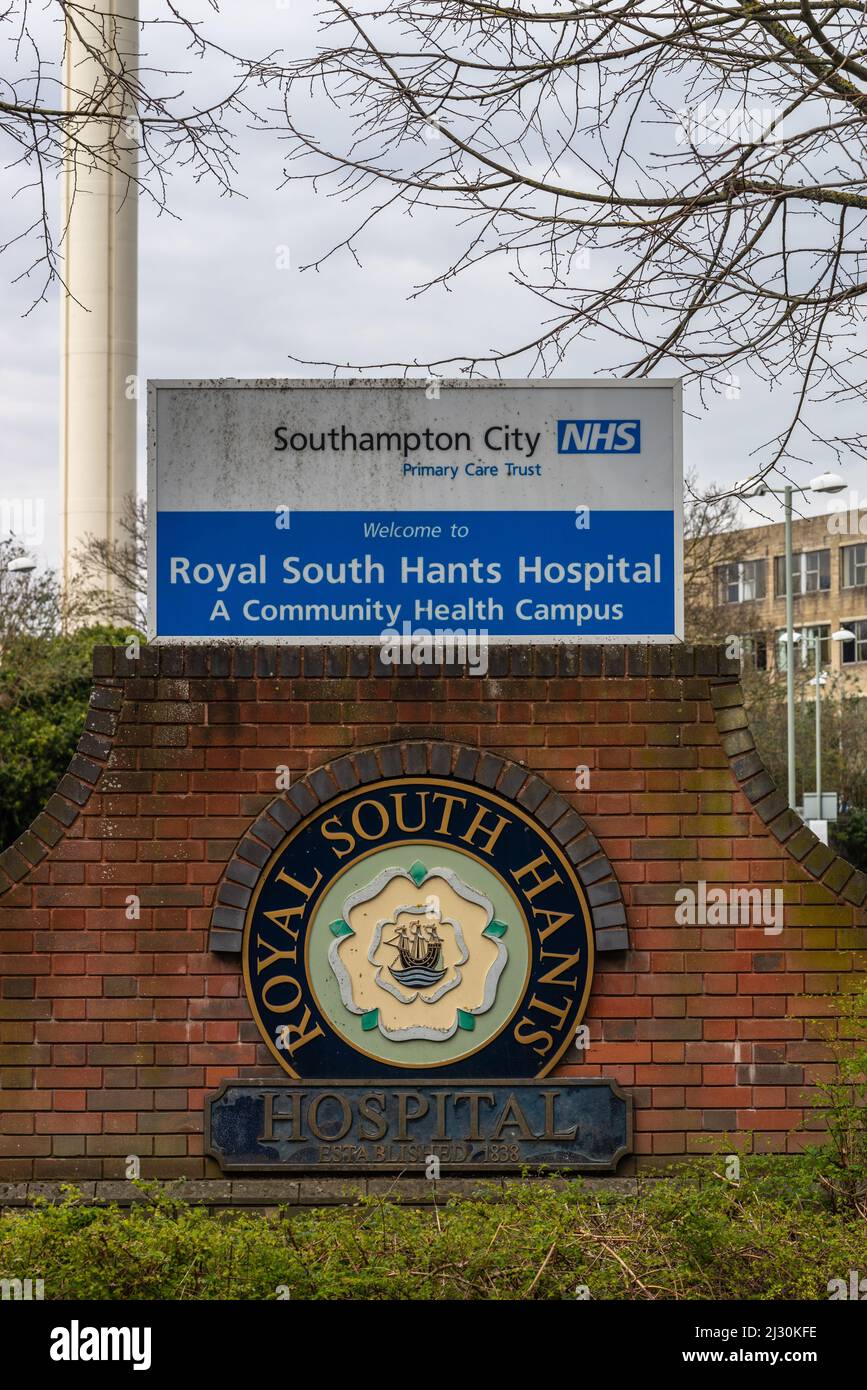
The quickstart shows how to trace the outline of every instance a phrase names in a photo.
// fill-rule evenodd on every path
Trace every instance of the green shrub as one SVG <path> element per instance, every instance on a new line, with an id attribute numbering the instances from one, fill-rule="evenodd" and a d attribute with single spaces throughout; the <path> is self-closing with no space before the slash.
<path id="1" fill-rule="evenodd" d="M 832 1210 L 814 1180 L 810 1162 L 794 1157 L 742 1161 L 742 1181 L 731 1184 L 705 1160 L 666 1179 L 646 1179 L 630 1193 L 590 1190 L 580 1181 L 509 1183 L 501 1199 L 455 1197 L 434 1211 L 371 1198 L 350 1206 L 320 1209 L 284 1208 L 273 1218 L 245 1213 L 212 1216 L 152 1184 L 140 1184 L 148 1198 L 130 1209 L 88 1206 L 72 1190 L 60 1204 L 7 1212 L 0 1222 L 0 1276 L 44 1279 L 48 1299 L 273 1299 L 281 1295 L 297 1299 L 557 1299 L 581 1297 L 585 1285 L 592 1299 L 814 1299 L 827 1297 L 828 1281 L 867 1267 L 867 1222 L 846 1210 Z"/>
<path id="2" fill-rule="evenodd" d="M 822 1147 L 808 1149 L 807 1156 L 816 1178 L 836 1209 L 849 1210 L 867 1221 L 867 981 L 862 977 L 857 988 L 838 997 L 835 1018 L 817 1021 L 828 1043 L 835 1067 L 833 1079 L 817 1082 L 815 1107 L 820 1109 L 828 1138 Z"/>
<path id="3" fill-rule="evenodd" d="M 855 807 L 831 827 L 831 845 L 852 864 L 862 871 L 867 871 L 867 808 Z"/>
<path id="4" fill-rule="evenodd" d="M 127 635 L 113 628 L 92 627 L 64 636 L 18 636 L 1 651 L 0 674 L 0 850 L 13 842 L 40 812 L 68 767 L 83 729 L 92 682 L 92 650 L 97 643 L 119 643 Z"/>

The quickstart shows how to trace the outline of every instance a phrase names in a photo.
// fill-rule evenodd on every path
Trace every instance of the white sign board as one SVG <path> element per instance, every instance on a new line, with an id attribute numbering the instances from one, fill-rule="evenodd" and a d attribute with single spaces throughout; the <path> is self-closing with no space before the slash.
<path id="1" fill-rule="evenodd" d="M 680 388 L 672 381 L 391 381 L 393 380 L 149 382 L 150 627 L 150 638 L 314 642 L 380 641 L 385 633 L 473 629 L 495 642 L 668 642 L 682 639 L 682 485 Z"/>
<path id="2" fill-rule="evenodd" d="M 816 792 L 804 792 L 804 806 L 803 817 L 807 822 L 817 819 L 828 821 L 836 821 L 838 817 L 838 797 L 836 792 L 821 792 L 821 808 L 818 804 L 819 799 Z"/>

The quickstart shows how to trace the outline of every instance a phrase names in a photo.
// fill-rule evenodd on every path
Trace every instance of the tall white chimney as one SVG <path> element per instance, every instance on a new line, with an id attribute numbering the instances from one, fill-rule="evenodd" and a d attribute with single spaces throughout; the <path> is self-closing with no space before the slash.
<path id="1" fill-rule="evenodd" d="M 78 0 L 66 22 L 65 84 L 67 108 L 87 113 L 69 126 L 66 166 L 63 173 L 61 243 L 66 289 L 61 288 L 61 403 L 60 430 L 62 578 L 67 593 L 75 592 L 74 552 L 88 533 L 103 539 L 127 539 L 118 528 L 125 498 L 136 491 L 137 251 L 137 191 L 129 176 L 136 171 L 135 103 L 116 86 L 113 73 L 138 74 L 138 0 Z M 106 577 L 107 594 L 118 582 Z"/>

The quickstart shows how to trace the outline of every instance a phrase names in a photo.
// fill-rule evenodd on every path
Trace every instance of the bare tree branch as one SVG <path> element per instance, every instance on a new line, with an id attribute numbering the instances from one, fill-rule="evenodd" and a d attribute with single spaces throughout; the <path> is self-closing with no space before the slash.
<path id="1" fill-rule="evenodd" d="M 83 171 L 113 171 L 163 211 L 168 211 L 167 182 L 172 170 L 184 168 L 196 181 L 211 180 L 224 195 L 236 192 L 237 152 L 233 127 L 265 123 L 250 101 L 257 90 L 282 86 L 282 69 L 276 52 L 253 58 L 224 49 L 195 21 L 169 0 L 148 8 L 148 17 L 138 21 L 140 55 L 135 60 L 119 51 L 114 35 L 115 16 L 102 10 L 100 0 L 49 0 L 38 8 L 29 0 L 10 0 L 0 12 L 0 151 L 6 165 L 22 170 L 21 191 L 36 189 L 39 215 L 6 236 L 0 250 L 35 239 L 35 254 L 17 278 L 43 277 L 34 302 L 41 301 L 51 283 L 62 278 L 62 244 L 65 228 L 55 235 L 51 213 L 55 201 L 53 183 L 65 167 Z M 175 70 L 148 64 L 148 44 L 166 31 L 176 36 L 187 66 Z M 89 70 L 77 89 L 75 69 L 64 75 L 70 33 L 82 47 Z M 195 59 L 197 80 L 206 72 L 211 97 L 197 105 L 184 91 L 193 72 L 190 60 Z"/>
<path id="2" fill-rule="evenodd" d="M 340 197 L 365 200 L 377 185 L 389 191 L 339 245 L 356 257 L 360 237 L 385 207 L 432 208 L 470 228 L 464 250 L 418 293 L 445 286 L 486 260 L 503 260 L 514 282 L 539 300 L 544 318 L 537 333 L 503 346 L 461 344 L 440 360 L 328 364 L 335 370 L 428 369 L 497 374 L 507 362 L 550 375 L 578 339 L 600 344 L 600 369 L 628 375 L 675 374 L 697 387 L 700 398 L 729 389 L 743 372 L 792 395 L 789 421 L 760 450 L 754 478 L 781 470 L 803 450 L 866 455 L 861 437 L 821 432 L 813 422 L 815 405 L 867 396 L 863 300 L 867 277 L 867 62 L 867 10 L 862 3 L 813 6 L 806 0 L 679 0 L 660 6 L 645 0 L 604 0 L 557 9 L 466 0 L 324 0 L 321 50 L 286 67 L 276 128 L 289 129 L 286 180 L 334 178 Z M 295 91 L 323 93 L 346 118 L 343 139 L 303 128 Z"/>
<path id="3" fill-rule="evenodd" d="M 68 601 L 67 622 L 78 626 L 96 623 L 108 623 L 144 632 L 147 625 L 147 512 L 145 499 L 127 497 L 119 524 L 125 536 L 120 542 L 91 534 L 71 557 L 76 580 L 73 592 Z"/>

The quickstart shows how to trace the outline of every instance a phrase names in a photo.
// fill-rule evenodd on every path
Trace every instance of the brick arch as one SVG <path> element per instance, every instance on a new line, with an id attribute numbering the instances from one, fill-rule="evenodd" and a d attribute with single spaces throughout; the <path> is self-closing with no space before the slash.
<path id="1" fill-rule="evenodd" d="M 74 824 L 96 788 L 108 764 L 124 695 L 114 682 L 102 684 L 95 660 L 93 683 L 83 730 L 66 771 L 60 778 L 56 789 L 27 829 L 0 854 L 0 898 L 22 880 L 45 859 Z"/>
<path id="2" fill-rule="evenodd" d="M 757 749 L 750 725 L 739 674 L 711 682 L 710 691 L 717 729 L 733 775 L 755 813 L 792 859 L 836 896 L 858 908 L 867 901 L 867 876 L 824 844 L 789 805 L 787 797 L 777 785 Z"/>
<path id="3" fill-rule="evenodd" d="M 263 869 L 283 839 L 308 814 L 343 793 L 386 778 L 401 776 L 448 776 L 467 785 L 494 791 L 518 803 L 545 826 L 569 859 L 584 890 L 593 925 L 596 952 L 624 951 L 629 945 L 626 913 L 621 888 L 611 863 L 584 820 L 561 794 L 552 789 L 542 777 L 501 756 L 456 744 L 422 740 L 381 745 L 347 754 L 313 770 L 286 792 L 275 797 L 236 846 L 219 885 L 211 917 L 209 945 L 213 952 L 240 953 L 246 910 Z"/>

